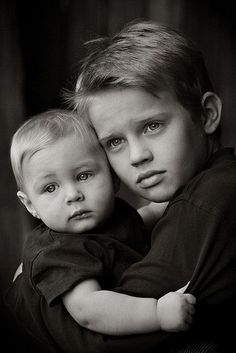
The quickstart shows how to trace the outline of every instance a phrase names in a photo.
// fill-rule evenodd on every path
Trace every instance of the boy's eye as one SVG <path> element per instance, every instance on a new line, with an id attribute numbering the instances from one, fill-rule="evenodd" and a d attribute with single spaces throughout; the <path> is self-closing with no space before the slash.
<path id="1" fill-rule="evenodd" d="M 51 184 L 49 185 L 45 188 L 45 190 L 46 192 L 51 193 L 55 191 L 56 189 L 56 185 L 52 184 Z"/>
<path id="2" fill-rule="evenodd" d="M 145 132 L 151 132 L 156 130 L 160 128 L 160 123 L 156 122 L 153 122 L 149 124 L 146 126 Z"/>

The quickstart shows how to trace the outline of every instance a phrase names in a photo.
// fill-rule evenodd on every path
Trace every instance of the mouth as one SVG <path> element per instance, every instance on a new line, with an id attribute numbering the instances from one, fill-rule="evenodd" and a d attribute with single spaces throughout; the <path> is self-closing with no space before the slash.
<path id="1" fill-rule="evenodd" d="M 69 219 L 70 220 L 77 220 L 84 219 L 90 217 L 91 213 L 91 211 L 85 210 L 79 210 L 75 211 Z"/>
<path id="2" fill-rule="evenodd" d="M 154 186 L 158 184 L 162 181 L 164 173 L 164 171 L 160 171 L 153 170 L 143 173 L 140 174 L 137 179 L 136 184 L 138 184 L 141 188 L 146 189 Z"/>

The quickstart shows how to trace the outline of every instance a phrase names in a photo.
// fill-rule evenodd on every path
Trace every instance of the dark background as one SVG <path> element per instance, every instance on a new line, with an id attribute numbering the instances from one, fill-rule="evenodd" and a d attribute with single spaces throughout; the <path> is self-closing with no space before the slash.
<path id="1" fill-rule="evenodd" d="M 32 218 L 28 215 L 16 197 L 16 187 L 9 161 L 9 149 L 11 136 L 16 129 L 24 120 L 30 116 L 51 108 L 64 107 L 62 96 L 62 88 L 74 89 L 80 61 L 86 53 L 82 42 L 96 37 L 113 33 L 122 28 L 124 24 L 136 18 L 152 19 L 175 27 L 193 39 L 203 51 L 209 71 L 217 92 L 223 100 L 223 142 L 228 146 L 236 146 L 236 121 L 234 115 L 236 108 L 236 68 L 235 13 L 233 9 L 233 1 L 153 0 L 71 0 L 12 1 L 1 0 L 0 5 L 0 167 L 0 287 L 2 293 L 7 288 L 20 261 L 23 241 L 28 230 L 34 225 Z M 140 202 L 124 190 L 123 195 L 131 198 L 131 202 L 135 204 Z"/>

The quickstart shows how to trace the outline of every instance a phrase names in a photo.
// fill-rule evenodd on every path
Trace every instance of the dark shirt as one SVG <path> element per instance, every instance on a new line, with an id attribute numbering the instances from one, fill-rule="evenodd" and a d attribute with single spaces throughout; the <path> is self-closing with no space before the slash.
<path id="1" fill-rule="evenodd" d="M 231 334 L 229 317 L 235 318 L 236 288 L 236 160 L 232 149 L 222 149 L 214 154 L 203 170 L 178 191 L 171 201 L 163 216 L 154 228 L 152 235 L 152 245 L 150 250 L 143 260 L 132 265 L 123 275 L 117 291 L 140 296 L 150 296 L 158 298 L 168 291 L 176 289 L 191 281 L 188 290 L 196 295 L 198 304 L 196 321 L 190 334 L 199 333 L 210 337 L 214 335 L 221 339 L 228 338 L 227 334 Z M 106 336 L 93 333 L 78 326 L 69 316 L 61 303 L 49 308 L 44 301 L 39 302 L 21 274 L 12 287 L 8 294 L 8 301 L 19 318 L 30 322 L 34 316 L 34 326 L 31 331 L 41 336 L 56 351 L 59 346 L 63 352 L 71 352 L 92 353 L 99 352 L 104 353 L 127 352 L 144 353 L 157 352 L 164 342 L 174 341 L 176 337 L 186 337 L 182 334 L 167 333 L 160 331 L 150 334 L 121 337 Z M 28 301 L 36 303 L 32 306 L 28 306 Z"/>
<path id="2" fill-rule="evenodd" d="M 227 341 L 234 330 L 229 319 L 230 314 L 234 319 L 236 304 L 236 158 L 232 149 L 226 148 L 215 153 L 204 169 L 183 187 L 179 190 L 169 204 L 165 213 L 153 230 L 152 235 L 151 249 L 143 260 L 132 265 L 123 275 L 120 285 L 116 290 L 124 293 L 146 297 L 153 296 L 159 298 L 168 291 L 175 290 L 190 281 L 187 291 L 195 295 L 197 300 L 195 323 L 191 331 L 206 333 L 217 339 Z"/>
<path id="3" fill-rule="evenodd" d="M 42 223 L 30 233 L 24 246 L 23 259 L 23 272 L 33 289 L 39 296 L 43 296 L 49 305 L 54 305 L 61 297 L 66 292 L 81 282 L 92 278 L 98 280 L 103 289 L 110 289 L 117 285 L 122 274 L 129 266 L 135 262 L 140 261 L 147 252 L 149 240 L 142 219 L 136 210 L 123 200 L 116 198 L 114 211 L 111 217 L 101 226 L 92 232 L 88 232 L 81 234 L 59 233 L 52 230 Z"/>

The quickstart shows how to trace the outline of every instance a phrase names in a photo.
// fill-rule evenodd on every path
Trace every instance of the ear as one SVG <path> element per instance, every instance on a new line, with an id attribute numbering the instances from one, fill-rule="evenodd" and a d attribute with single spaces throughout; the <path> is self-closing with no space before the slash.
<path id="1" fill-rule="evenodd" d="M 203 123 L 206 134 L 213 134 L 217 128 L 220 123 L 221 115 L 222 104 L 220 99 L 215 93 L 211 92 L 207 92 L 203 95 L 201 103 L 204 112 L 203 117 Z"/>
<path id="2" fill-rule="evenodd" d="M 26 208 L 31 215 L 36 218 L 40 219 L 40 218 L 33 206 L 29 198 L 24 192 L 20 191 L 18 191 L 17 194 L 17 196 Z"/>

